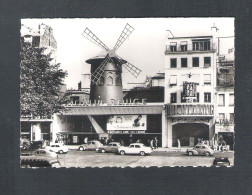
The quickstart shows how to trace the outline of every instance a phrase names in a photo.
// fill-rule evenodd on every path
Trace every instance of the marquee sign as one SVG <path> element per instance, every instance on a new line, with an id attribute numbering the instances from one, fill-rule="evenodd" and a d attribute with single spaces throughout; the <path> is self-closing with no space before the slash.
<path id="1" fill-rule="evenodd" d="M 172 119 L 172 123 L 204 123 L 209 124 L 209 119 L 201 118 L 174 118 L 176 119 Z"/>
<path id="2" fill-rule="evenodd" d="M 147 124 L 146 115 L 112 115 L 114 116 L 110 116 L 107 121 L 107 130 L 109 131 L 120 131 L 121 134 L 121 131 L 145 131 L 147 127 Z M 117 132 L 113 132 L 115 133 Z"/>

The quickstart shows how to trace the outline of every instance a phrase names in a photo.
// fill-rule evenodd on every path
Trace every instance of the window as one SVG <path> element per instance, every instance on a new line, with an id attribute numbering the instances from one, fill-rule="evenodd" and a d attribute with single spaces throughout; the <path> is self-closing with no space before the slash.
<path id="1" fill-rule="evenodd" d="M 211 74 L 204 74 L 204 84 L 211 84 Z"/>
<path id="2" fill-rule="evenodd" d="M 181 41 L 181 51 L 187 51 L 187 41 L 183 41 L 182 43 Z"/>
<path id="3" fill-rule="evenodd" d="M 184 97 L 183 96 L 183 91 L 181 94 L 181 103 L 186 102 L 186 98 Z"/>
<path id="4" fill-rule="evenodd" d="M 234 122 L 234 113 L 229 113 L 229 116 L 230 122 Z"/>
<path id="5" fill-rule="evenodd" d="M 135 148 L 140 148 L 140 146 L 139 145 L 135 145 Z"/>
<path id="6" fill-rule="evenodd" d="M 221 106 L 225 106 L 225 94 L 219 94 L 218 105 Z"/>
<path id="7" fill-rule="evenodd" d="M 103 86 L 104 84 L 104 77 L 101 77 L 99 80 L 98 84 L 99 86 Z"/>
<path id="8" fill-rule="evenodd" d="M 120 85 L 120 81 L 119 77 L 116 77 L 116 85 L 119 86 Z"/>
<path id="9" fill-rule="evenodd" d="M 107 79 L 107 85 L 113 85 L 113 79 L 110 75 Z"/>
<path id="10" fill-rule="evenodd" d="M 197 102 L 198 104 L 199 100 L 199 93 L 197 93 L 197 99 L 194 99 L 193 102 Z"/>
<path id="11" fill-rule="evenodd" d="M 204 93 L 204 102 L 206 103 L 210 103 L 211 101 L 211 93 L 207 92 L 208 93 Z"/>
<path id="12" fill-rule="evenodd" d="M 177 94 L 175 93 L 171 93 L 171 103 L 176 103 L 177 101 Z"/>
<path id="13" fill-rule="evenodd" d="M 211 57 L 204 57 L 204 67 L 210 67 L 211 65 Z"/>
<path id="14" fill-rule="evenodd" d="M 199 51 L 210 50 L 210 40 L 208 39 L 204 39 L 206 40 L 194 40 L 193 43 L 193 50 L 195 51 Z"/>
<path id="15" fill-rule="evenodd" d="M 187 67 L 187 58 L 181 58 L 181 67 L 184 67 L 182 68 Z"/>
<path id="16" fill-rule="evenodd" d="M 199 67 L 199 57 L 193 57 L 193 67 Z"/>
<path id="17" fill-rule="evenodd" d="M 129 148 L 134 148 L 134 145 L 130 145 Z"/>
<path id="18" fill-rule="evenodd" d="M 177 59 L 176 58 L 172 58 L 171 60 L 170 58 L 170 67 L 172 68 L 176 68 L 177 66 Z"/>
<path id="19" fill-rule="evenodd" d="M 177 51 L 177 43 L 175 42 L 171 42 L 170 45 L 170 51 L 173 52 Z"/>
<path id="20" fill-rule="evenodd" d="M 229 105 L 232 106 L 234 105 L 234 94 L 229 94 Z"/>
<path id="21" fill-rule="evenodd" d="M 176 86 L 177 84 L 177 75 L 171 75 L 170 78 L 170 86 Z"/>
<path id="22" fill-rule="evenodd" d="M 225 114 L 223 113 L 219 113 L 219 121 L 220 123 L 224 123 L 225 119 Z"/>

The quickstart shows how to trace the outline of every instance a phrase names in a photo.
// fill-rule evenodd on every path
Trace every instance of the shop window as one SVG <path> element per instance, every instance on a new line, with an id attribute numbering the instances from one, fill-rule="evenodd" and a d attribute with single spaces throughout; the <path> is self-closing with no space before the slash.
<path id="1" fill-rule="evenodd" d="M 175 42 L 171 42 L 170 45 L 170 51 L 173 52 L 177 51 L 177 43 Z"/>
<path id="2" fill-rule="evenodd" d="M 172 58 L 171 60 L 170 58 L 170 67 L 172 68 L 176 68 L 177 66 L 177 59 L 176 58 Z"/>
<path id="3" fill-rule="evenodd" d="M 101 77 L 98 83 L 99 86 L 103 86 L 104 84 L 104 77 Z"/>
<path id="4" fill-rule="evenodd" d="M 204 94 L 204 102 L 207 103 L 211 103 L 211 93 L 207 92 L 205 93 Z"/>
<path id="5" fill-rule="evenodd" d="M 171 95 L 171 103 L 177 103 L 177 95 L 178 94 L 174 93 L 169 94 Z"/>
<path id="6" fill-rule="evenodd" d="M 219 121 L 220 123 L 224 123 L 225 121 L 225 113 L 219 113 Z"/>
<path id="7" fill-rule="evenodd" d="M 218 106 L 225 106 L 225 94 L 219 94 L 218 99 Z"/>
<path id="8" fill-rule="evenodd" d="M 187 41 L 183 41 L 182 43 L 181 41 L 181 51 L 187 51 Z"/>
<path id="9" fill-rule="evenodd" d="M 199 57 L 194 57 L 192 58 L 193 60 L 193 67 L 199 67 Z"/>
<path id="10" fill-rule="evenodd" d="M 204 67 L 206 68 L 211 66 L 211 57 L 204 57 Z"/>
<path id="11" fill-rule="evenodd" d="M 171 75 L 170 78 L 170 86 L 176 86 L 177 84 L 177 75 Z"/>
<path id="12" fill-rule="evenodd" d="M 181 58 L 181 67 L 183 68 L 187 67 L 187 58 Z"/>
<path id="13" fill-rule="evenodd" d="M 229 94 L 229 105 L 232 106 L 234 105 L 234 94 Z"/>
<path id="14" fill-rule="evenodd" d="M 204 85 L 211 85 L 211 74 L 204 74 Z"/>
<path id="15" fill-rule="evenodd" d="M 113 79 L 110 75 L 107 79 L 107 85 L 113 85 Z"/>

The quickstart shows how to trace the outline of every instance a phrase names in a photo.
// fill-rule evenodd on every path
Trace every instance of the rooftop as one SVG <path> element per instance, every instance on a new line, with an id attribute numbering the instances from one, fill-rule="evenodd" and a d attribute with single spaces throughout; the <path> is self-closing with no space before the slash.
<path id="1" fill-rule="evenodd" d="M 210 38 L 214 37 L 211 35 L 207 35 L 209 36 L 195 36 L 181 37 L 171 37 L 167 39 L 184 39 L 193 38 L 191 39 L 198 38 Z"/>

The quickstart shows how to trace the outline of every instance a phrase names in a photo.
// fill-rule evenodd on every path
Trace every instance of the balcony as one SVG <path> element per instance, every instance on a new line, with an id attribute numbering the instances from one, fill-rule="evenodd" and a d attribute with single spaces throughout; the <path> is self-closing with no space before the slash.
<path id="1" fill-rule="evenodd" d="M 174 116 L 201 116 L 199 117 L 206 116 L 210 117 L 214 116 L 214 105 L 212 104 L 208 104 L 190 103 L 185 103 L 183 104 L 167 104 L 165 105 L 166 115 L 173 117 Z"/>
<path id="2" fill-rule="evenodd" d="M 194 45 L 196 44 L 179 45 L 166 45 L 165 55 L 166 54 L 170 54 L 175 53 L 173 54 L 182 53 L 196 53 L 211 52 L 215 52 L 216 48 L 214 43 L 209 43 L 207 44 L 200 44 Z"/>

